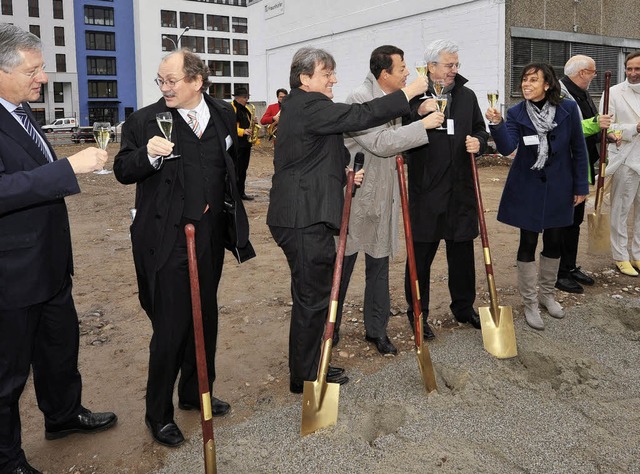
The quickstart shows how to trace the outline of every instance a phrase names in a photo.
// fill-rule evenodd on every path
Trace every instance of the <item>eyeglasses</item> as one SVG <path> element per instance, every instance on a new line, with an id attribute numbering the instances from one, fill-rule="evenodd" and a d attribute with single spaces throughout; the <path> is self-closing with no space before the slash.
<path id="1" fill-rule="evenodd" d="M 444 67 L 449 70 L 456 69 L 460 69 L 461 67 L 461 63 L 442 63 L 435 61 L 432 62 L 432 63 L 437 65 L 438 64 L 442 65 Z"/>
<path id="2" fill-rule="evenodd" d="M 594 70 L 588 69 L 582 69 L 585 71 L 593 74 L 594 76 L 597 75 L 597 71 L 595 68 Z"/>
<path id="3" fill-rule="evenodd" d="M 155 78 L 154 81 L 159 87 L 163 87 L 165 85 L 171 88 L 175 87 L 176 84 L 186 78 L 186 76 L 176 80 L 164 80 L 160 78 Z"/>
<path id="4" fill-rule="evenodd" d="M 43 63 L 43 65 L 29 72 L 14 70 L 10 72 L 17 72 L 26 76 L 30 78 L 31 79 L 33 79 L 42 73 L 45 73 L 45 67 L 46 67 Z"/>

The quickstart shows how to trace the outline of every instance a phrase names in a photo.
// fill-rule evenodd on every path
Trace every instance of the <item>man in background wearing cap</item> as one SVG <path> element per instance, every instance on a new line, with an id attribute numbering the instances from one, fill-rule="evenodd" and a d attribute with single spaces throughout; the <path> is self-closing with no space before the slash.
<path id="1" fill-rule="evenodd" d="M 243 87 L 238 87 L 233 94 L 234 98 L 232 105 L 236 113 L 238 141 L 239 144 L 236 164 L 238 180 L 238 187 L 242 200 L 253 200 L 253 196 L 248 196 L 245 191 L 245 185 L 252 145 L 249 139 L 252 134 L 252 114 L 246 106 L 250 96 L 247 89 Z"/>

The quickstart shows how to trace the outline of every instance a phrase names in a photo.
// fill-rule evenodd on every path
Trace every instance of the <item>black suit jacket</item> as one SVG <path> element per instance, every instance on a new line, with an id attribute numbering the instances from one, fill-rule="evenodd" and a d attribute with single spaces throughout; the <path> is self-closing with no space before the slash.
<path id="1" fill-rule="evenodd" d="M 51 164 L 36 144 L 20 124 L 4 107 L 0 105 L 0 310 L 23 308 L 46 301 L 56 294 L 73 271 L 71 244 L 68 217 L 64 197 L 81 191 L 68 160 L 57 160 L 52 148 L 48 145 L 54 160 Z M 44 137 L 27 104 L 22 104 L 35 127 Z"/>
<path id="2" fill-rule="evenodd" d="M 121 148 L 114 161 L 114 174 L 122 184 L 137 184 L 135 206 L 137 210 L 136 217 L 131 227 L 132 247 L 139 287 L 139 297 L 143 308 L 148 312 L 152 310 L 156 273 L 165 263 L 176 240 L 178 232 L 185 232 L 179 225 L 183 214 L 185 184 L 182 159 L 166 160 L 158 171 L 149 162 L 146 144 L 151 137 L 162 134 L 156 122 L 156 113 L 170 111 L 174 112 L 174 120 L 181 120 L 176 110 L 167 107 L 164 98 L 155 103 L 141 109 L 130 116 L 123 126 Z M 234 163 L 237 146 L 235 111 L 227 102 L 212 98 L 204 93 L 204 97 L 212 115 L 206 127 L 215 126 L 224 155 L 230 192 L 236 204 L 238 247 L 246 247 L 248 240 L 249 230 L 247 216 L 237 189 Z M 172 139 L 176 145 L 174 152 L 179 155 L 179 144 L 176 139 L 174 126 Z"/>
<path id="3" fill-rule="evenodd" d="M 316 92 L 306 92 L 298 88 L 293 90 L 283 101 L 274 158 L 274 171 L 267 221 L 268 225 L 291 228 L 302 228 L 322 222 L 336 229 L 340 227 L 344 197 L 345 169 L 349 162 L 349 154 L 344 144 L 343 133 L 366 129 L 383 124 L 392 119 L 411 112 L 404 92 L 398 91 L 362 104 L 333 103 L 326 95 Z"/>

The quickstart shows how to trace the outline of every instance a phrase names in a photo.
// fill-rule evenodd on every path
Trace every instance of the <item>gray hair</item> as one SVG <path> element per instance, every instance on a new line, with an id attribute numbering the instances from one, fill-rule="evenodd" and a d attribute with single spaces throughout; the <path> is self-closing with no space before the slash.
<path id="1" fill-rule="evenodd" d="M 299 88 L 302 84 L 300 77 L 303 74 L 312 76 L 315 70 L 317 64 L 321 64 L 325 67 L 334 70 L 336 65 L 335 60 L 331 54 L 324 50 L 311 47 L 303 47 L 296 52 L 293 57 L 290 70 L 290 89 Z"/>
<path id="2" fill-rule="evenodd" d="M 424 53 L 424 60 L 427 62 L 437 62 L 441 53 L 447 53 L 451 54 L 458 53 L 459 47 L 455 42 L 447 40 L 439 39 L 431 42 L 427 47 Z"/>
<path id="3" fill-rule="evenodd" d="M 564 67 L 564 75 L 570 77 L 575 75 L 583 69 L 588 69 L 595 61 L 588 56 L 584 55 L 577 55 L 570 58 L 567 62 Z"/>
<path id="4" fill-rule="evenodd" d="M 29 50 L 38 51 L 42 51 L 42 43 L 40 38 L 13 25 L 3 22 L 0 26 L 0 69 L 8 73 L 21 64 L 24 60 L 21 51 Z"/>

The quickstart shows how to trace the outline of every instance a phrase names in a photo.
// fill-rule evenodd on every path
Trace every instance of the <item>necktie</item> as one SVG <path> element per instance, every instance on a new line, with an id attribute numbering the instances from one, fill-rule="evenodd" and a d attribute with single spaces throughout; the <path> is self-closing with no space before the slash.
<path id="1" fill-rule="evenodd" d="M 200 125 L 197 119 L 197 114 L 196 110 L 190 110 L 187 115 L 188 119 L 188 124 L 192 129 L 195 134 L 199 137 L 201 137 L 202 133 L 201 128 L 200 130 Z"/>
<path id="2" fill-rule="evenodd" d="M 42 138 L 37 131 L 29 119 L 23 107 L 19 105 L 14 111 L 24 126 L 27 132 L 28 133 L 47 159 L 48 161 L 52 161 L 50 153 L 47 150 L 44 143 Z"/>

